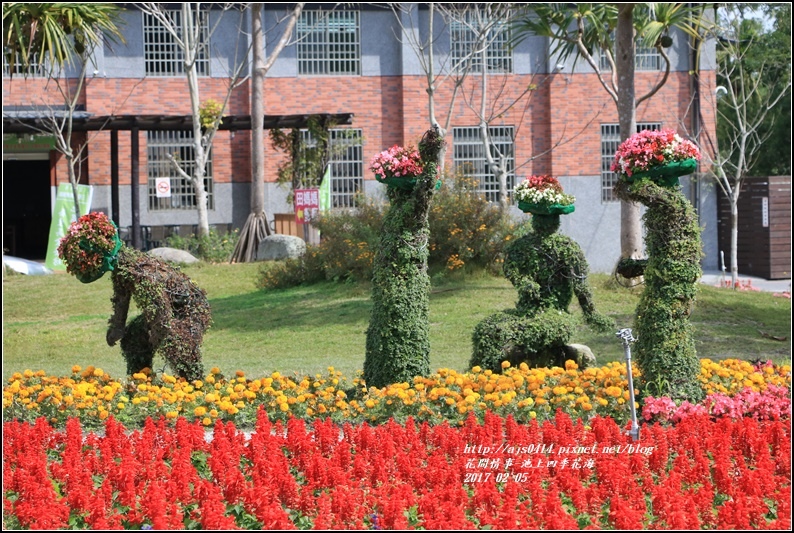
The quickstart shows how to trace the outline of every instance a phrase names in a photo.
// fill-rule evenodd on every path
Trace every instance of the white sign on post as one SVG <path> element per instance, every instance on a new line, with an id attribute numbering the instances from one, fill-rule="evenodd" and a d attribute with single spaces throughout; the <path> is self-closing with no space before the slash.
<path id="1" fill-rule="evenodd" d="M 161 198 L 171 198 L 171 187 L 170 178 L 166 177 L 161 177 L 159 178 L 155 178 L 156 197 Z"/>

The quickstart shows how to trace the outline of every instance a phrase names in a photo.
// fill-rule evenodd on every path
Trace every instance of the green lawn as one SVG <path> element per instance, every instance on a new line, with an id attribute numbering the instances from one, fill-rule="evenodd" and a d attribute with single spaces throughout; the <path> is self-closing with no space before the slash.
<path id="1" fill-rule="evenodd" d="M 185 272 L 207 291 L 213 311 L 213 325 L 206 335 L 203 350 L 206 369 L 217 366 L 227 373 L 240 369 L 251 377 L 279 370 L 282 374 L 323 372 L 331 365 L 352 377 L 362 368 L 370 309 L 369 286 L 327 283 L 284 290 L 260 291 L 254 285 L 260 264 L 212 265 L 185 267 Z M 4 275 L 3 280 L 3 380 L 18 371 L 42 369 L 52 375 L 68 375 L 73 364 L 100 367 L 113 376 L 123 376 L 125 367 L 118 347 L 107 347 L 104 334 L 110 313 L 110 275 L 86 286 L 65 273 L 49 276 Z M 703 285 L 692 315 L 699 356 L 711 358 L 771 359 L 780 364 L 790 364 L 791 301 L 768 293 L 738 292 Z M 515 306 L 516 292 L 507 280 L 482 275 L 434 280 L 431 298 L 431 367 L 465 370 L 471 354 L 471 331 L 480 320 L 495 311 Z M 608 288 L 608 276 L 596 275 L 590 277 L 597 309 L 615 319 L 619 327 L 628 327 L 641 289 Z M 601 363 L 623 359 L 622 345 L 613 334 L 595 334 L 583 326 L 572 341 L 589 345 Z M 158 371 L 164 366 L 161 358 L 154 359 Z M 784 337 L 783 342 L 770 337 Z M 574 304 L 571 311 L 580 313 Z"/>

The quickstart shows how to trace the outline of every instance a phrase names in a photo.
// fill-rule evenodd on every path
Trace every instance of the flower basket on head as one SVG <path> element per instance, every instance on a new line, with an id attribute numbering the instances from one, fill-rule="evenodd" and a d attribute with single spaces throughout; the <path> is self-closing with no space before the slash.
<path id="1" fill-rule="evenodd" d="M 376 180 L 389 186 L 406 190 L 414 189 L 418 177 L 423 173 L 423 166 L 419 152 L 413 148 L 406 148 L 395 145 L 373 157 L 370 164 L 370 169 L 375 175 Z"/>
<path id="2" fill-rule="evenodd" d="M 565 194 L 558 180 L 550 176 L 541 175 L 529 177 L 517 185 L 514 191 L 514 195 L 518 202 L 519 209 L 526 213 L 531 213 L 537 215 L 562 215 L 574 212 L 575 208 L 574 204 L 575 198 L 571 195 Z"/>
<path id="3" fill-rule="evenodd" d="M 66 263 L 67 271 L 84 283 L 90 283 L 102 277 L 104 273 L 115 269 L 118 252 L 122 245 L 116 226 L 106 215 L 100 212 L 91 212 L 81 217 L 70 225 L 66 235 L 61 239 L 58 249 L 59 257 Z"/>
<path id="4" fill-rule="evenodd" d="M 644 130 L 632 136 L 621 144 L 616 153 L 611 169 L 620 174 L 622 179 L 630 183 L 642 179 L 647 178 L 663 186 L 669 187 L 678 186 L 678 177 L 690 174 L 696 170 L 700 154 L 698 148 L 690 141 L 683 139 L 670 128 L 657 131 Z"/>

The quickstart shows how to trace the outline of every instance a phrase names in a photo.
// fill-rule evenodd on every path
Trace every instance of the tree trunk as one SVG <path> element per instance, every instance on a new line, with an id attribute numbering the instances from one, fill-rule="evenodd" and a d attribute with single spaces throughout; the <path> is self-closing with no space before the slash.
<path id="1" fill-rule="evenodd" d="M 731 230 L 730 253 L 731 275 L 731 285 L 735 291 L 738 280 L 738 207 L 739 193 L 742 185 L 738 183 L 730 199 L 731 217 Z"/>
<path id="2" fill-rule="evenodd" d="M 618 8 L 618 20 L 616 30 L 616 68 L 619 76 L 618 81 L 618 100 L 617 104 L 619 119 L 620 137 L 622 142 L 636 132 L 636 101 L 634 80 L 635 68 L 635 59 L 633 14 L 634 4 L 620 4 Z M 642 256 L 642 227 L 640 215 L 640 207 L 637 203 L 621 200 L 621 259 L 636 259 Z"/>
<path id="3" fill-rule="evenodd" d="M 242 229 L 238 242 L 232 255 L 231 262 L 251 262 L 255 260 L 260 241 L 271 234 L 264 208 L 265 200 L 264 143 L 264 81 L 266 70 L 264 56 L 264 43 L 262 21 L 262 3 L 251 3 L 251 25 L 253 57 L 253 67 L 251 87 L 251 153 L 252 174 L 250 206 L 251 210 Z"/>

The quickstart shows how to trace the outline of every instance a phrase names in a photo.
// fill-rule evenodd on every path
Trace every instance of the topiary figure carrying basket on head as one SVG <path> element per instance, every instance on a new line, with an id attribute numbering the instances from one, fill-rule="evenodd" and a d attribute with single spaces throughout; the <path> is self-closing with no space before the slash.
<path id="1" fill-rule="evenodd" d="M 516 307 L 489 316 L 476 326 L 472 336 L 473 348 L 470 366 L 478 366 L 496 372 L 501 372 L 503 360 L 514 366 L 524 362 L 533 367 L 563 366 L 567 359 L 574 359 L 582 368 L 595 363 L 590 353 L 586 356 L 568 343 L 576 327 L 576 318 L 567 311 L 574 296 L 578 299 L 587 324 L 602 332 L 614 327 L 612 321 L 596 312 L 587 282 L 588 266 L 583 253 L 575 241 L 557 232 L 560 225 L 560 216 L 574 211 L 574 198 L 564 193 L 558 181 L 551 176 L 531 176 L 517 186 L 514 193 L 522 210 L 532 214 L 532 231 L 514 242 L 508 247 L 503 271 L 518 292 L 519 299 Z"/>
<path id="2" fill-rule="evenodd" d="M 696 351 L 689 317 L 695 301 L 698 281 L 702 274 L 700 265 L 701 253 L 700 229 L 693 206 L 678 189 L 678 176 L 693 172 L 700 153 L 694 144 L 681 138 L 671 130 L 639 132 L 623 142 L 616 153 L 613 168 L 622 174 L 614 189 L 617 196 L 625 201 L 642 203 L 648 208 L 645 214 L 647 261 L 633 266 L 645 277 L 645 288 L 636 310 L 634 333 L 637 338 L 633 353 L 642 373 L 640 385 L 642 395 L 668 396 L 675 400 L 700 401 L 703 395 L 698 379 L 700 364 Z"/>
<path id="3" fill-rule="evenodd" d="M 438 155 L 443 145 L 443 140 L 436 129 L 430 129 L 424 135 L 417 151 L 395 147 L 379 154 L 373 159 L 371 168 L 381 182 L 386 184 L 390 207 L 384 218 L 373 264 L 372 300 L 373 304 L 369 326 L 366 333 L 366 355 L 364 363 L 364 379 L 367 386 L 381 387 L 398 382 L 410 382 L 414 377 L 429 374 L 429 296 L 430 282 L 427 269 L 429 228 L 428 219 L 431 198 L 437 182 Z M 384 178 L 395 178 L 399 183 L 384 182 Z"/>
<path id="4" fill-rule="evenodd" d="M 58 248 L 59 255 L 67 265 L 67 271 L 86 284 L 100 279 L 106 272 L 111 272 L 114 292 L 112 299 L 113 309 L 106 338 L 110 347 L 120 340 L 122 353 L 127 363 L 127 373 L 132 374 L 151 367 L 155 353 L 161 354 L 177 376 L 190 380 L 202 379 L 204 375 L 200 352 L 200 345 L 211 320 L 210 307 L 204 291 L 197 286 L 183 273 L 163 261 L 122 245 L 115 226 L 103 213 L 92 212 L 73 222 Z M 126 321 L 131 298 L 142 312 L 127 325 Z"/>

